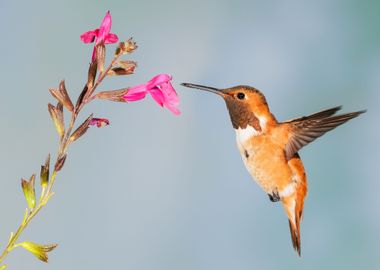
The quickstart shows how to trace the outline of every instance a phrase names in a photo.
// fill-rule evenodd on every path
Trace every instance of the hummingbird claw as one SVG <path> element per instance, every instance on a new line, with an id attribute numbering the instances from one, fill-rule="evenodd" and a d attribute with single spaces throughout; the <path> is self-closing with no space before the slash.
<path id="1" fill-rule="evenodd" d="M 268 193 L 268 194 L 270 201 L 275 202 L 276 202 L 280 201 L 280 197 L 278 192 L 277 190 L 275 191 L 271 192 L 273 193 Z"/>

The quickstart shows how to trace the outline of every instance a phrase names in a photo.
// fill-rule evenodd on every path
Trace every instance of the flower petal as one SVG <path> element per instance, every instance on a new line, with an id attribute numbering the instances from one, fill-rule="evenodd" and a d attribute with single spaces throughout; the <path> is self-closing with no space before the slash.
<path id="1" fill-rule="evenodd" d="M 163 83 L 165 83 L 171 80 L 172 79 L 171 75 L 167 74 L 161 74 L 157 75 L 147 82 L 147 86 L 150 90 L 151 89 Z"/>
<path id="2" fill-rule="evenodd" d="M 98 32 L 96 44 L 97 45 L 101 43 L 106 41 L 105 40 L 110 31 L 112 24 L 112 20 L 109 10 L 106 14 L 106 15 L 103 20 L 99 29 L 99 34 Z"/>
<path id="3" fill-rule="evenodd" d="M 127 101 L 136 101 L 145 98 L 146 94 L 148 90 L 145 83 L 140 85 L 128 88 L 128 90 L 126 94 L 122 97 Z"/>
<path id="4" fill-rule="evenodd" d="M 175 90 L 169 81 L 173 78 L 168 74 L 160 74 L 150 79 L 147 83 L 132 87 L 129 88 L 127 93 L 122 97 L 127 101 L 134 101 L 139 100 L 145 97 L 148 92 L 150 93 L 152 97 L 160 106 L 164 106 L 177 116 L 181 113 L 177 107 L 179 104 L 179 99 Z"/>
<path id="5" fill-rule="evenodd" d="M 164 105 L 165 99 L 164 95 L 163 94 L 159 88 L 155 87 L 156 88 L 151 89 L 149 92 L 154 100 L 162 107 Z"/>
<path id="6" fill-rule="evenodd" d="M 98 33 L 99 28 L 95 30 L 88 31 L 84 33 L 80 36 L 81 41 L 85 43 L 90 43 L 94 42 L 95 39 Z"/>
<path id="7" fill-rule="evenodd" d="M 175 105 L 179 105 L 179 99 L 177 94 L 175 90 L 171 84 L 170 82 L 166 83 L 161 84 L 161 89 L 165 97 L 166 101 L 166 103 L 169 103 Z"/>
<path id="8" fill-rule="evenodd" d="M 104 43 L 106 44 L 110 44 L 118 42 L 118 36 L 116 34 L 110 33 L 105 37 Z"/>
<path id="9" fill-rule="evenodd" d="M 170 82 L 166 83 L 161 84 L 161 90 L 164 97 L 165 97 L 164 106 L 176 115 L 179 115 L 180 113 L 179 109 L 177 107 L 179 104 L 179 99 L 175 90 L 171 84 Z"/>
<path id="10" fill-rule="evenodd" d="M 103 127 L 109 125 L 109 120 L 104 118 L 92 118 L 89 124 L 90 125 L 96 125 L 98 128 Z"/>
<path id="11" fill-rule="evenodd" d="M 130 94 L 141 93 L 139 92 L 144 92 L 146 93 L 148 91 L 147 84 L 143 84 L 139 85 L 131 87 L 128 88 L 128 93 L 127 91 L 126 95 Z"/>
<path id="12" fill-rule="evenodd" d="M 181 113 L 179 109 L 175 107 L 170 105 L 166 105 L 165 107 L 170 110 L 173 114 L 178 115 L 182 114 Z"/>
<path id="13" fill-rule="evenodd" d="M 139 92 L 141 93 L 127 94 L 122 97 L 128 102 L 141 100 L 141 99 L 145 98 L 146 94 L 145 92 Z"/>

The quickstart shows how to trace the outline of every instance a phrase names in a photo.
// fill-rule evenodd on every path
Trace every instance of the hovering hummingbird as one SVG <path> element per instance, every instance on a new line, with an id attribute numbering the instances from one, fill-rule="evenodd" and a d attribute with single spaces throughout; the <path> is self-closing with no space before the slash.
<path id="1" fill-rule="evenodd" d="M 300 256 L 301 252 L 300 229 L 300 223 L 303 213 L 304 200 L 307 194 L 307 182 L 305 170 L 301 159 L 298 153 L 300 149 L 325 133 L 365 112 L 365 110 L 338 115 L 333 115 L 342 108 L 340 106 L 325 110 L 306 116 L 279 123 L 269 109 L 265 96 L 258 90 L 253 87 L 243 85 L 222 89 L 187 83 L 182 83 L 183 86 L 207 91 L 217 94 L 225 100 L 232 124 L 236 132 L 237 145 L 244 163 L 249 173 L 267 194 L 272 202 L 281 201 L 288 217 L 291 236 L 293 246 Z"/>

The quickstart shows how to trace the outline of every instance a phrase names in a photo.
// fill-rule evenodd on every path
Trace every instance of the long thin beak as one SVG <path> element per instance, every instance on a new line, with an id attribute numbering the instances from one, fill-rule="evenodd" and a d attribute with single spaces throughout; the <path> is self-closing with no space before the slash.
<path id="1" fill-rule="evenodd" d="M 211 87 L 200 85 L 188 83 L 181 83 L 181 85 L 187 87 L 202 90 L 214 93 L 218 95 L 223 96 L 224 94 L 221 90 L 213 87 Z"/>

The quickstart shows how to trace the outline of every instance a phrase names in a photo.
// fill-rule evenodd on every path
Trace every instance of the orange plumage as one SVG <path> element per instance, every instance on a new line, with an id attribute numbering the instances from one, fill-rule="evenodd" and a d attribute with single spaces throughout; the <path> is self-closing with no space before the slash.
<path id="1" fill-rule="evenodd" d="M 288 217 L 291 236 L 294 249 L 301 255 L 301 245 L 300 224 L 303 214 L 304 201 L 307 194 L 307 182 L 305 170 L 301 159 L 298 153 L 300 149 L 325 133 L 365 112 L 361 111 L 338 115 L 333 115 L 342 107 L 336 107 L 307 116 L 284 122 L 278 122 L 270 111 L 264 95 L 258 90 L 249 86 L 240 86 L 224 89 L 219 89 L 198 85 L 184 83 L 183 86 L 204 90 L 218 94 L 225 100 L 236 135 L 237 145 L 246 168 L 253 178 L 269 196 L 272 202 L 281 201 Z"/>

